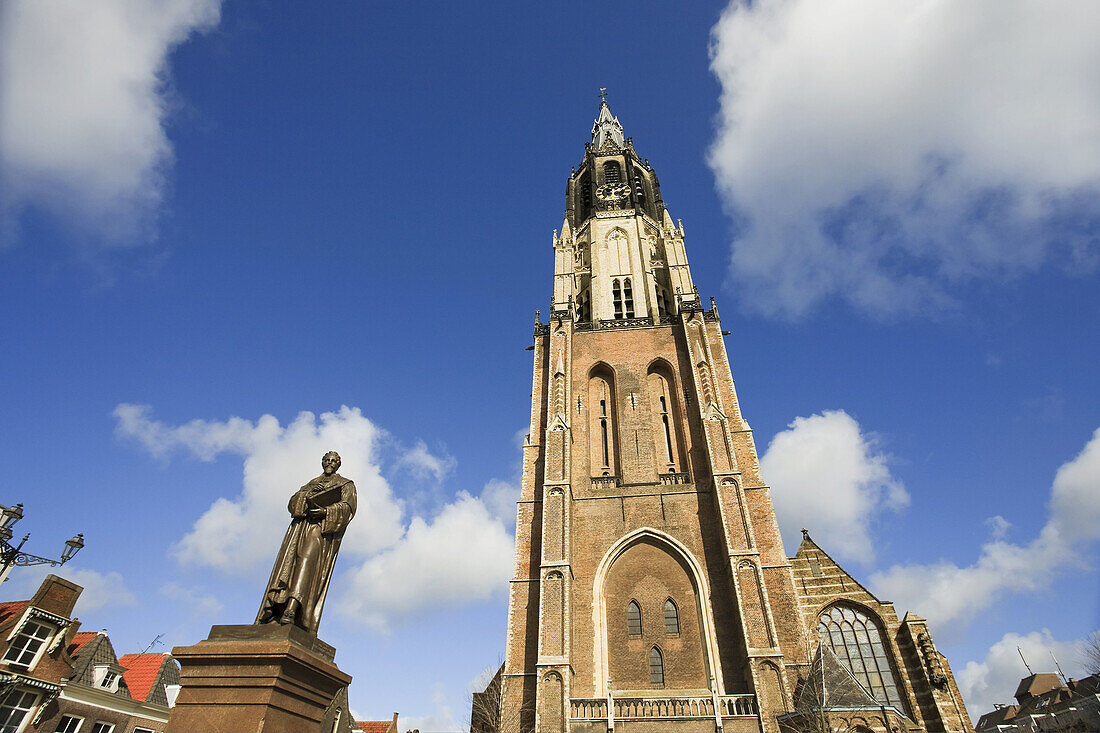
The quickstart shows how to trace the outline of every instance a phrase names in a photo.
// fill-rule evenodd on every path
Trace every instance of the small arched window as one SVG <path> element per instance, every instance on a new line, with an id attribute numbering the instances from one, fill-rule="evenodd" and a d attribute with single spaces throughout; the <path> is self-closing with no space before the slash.
<path id="1" fill-rule="evenodd" d="M 672 599 L 669 599 L 665 602 L 663 611 L 666 634 L 673 635 L 678 635 L 680 630 L 679 627 L 678 610 L 676 605 Z"/>
<path id="2" fill-rule="evenodd" d="M 645 199 L 645 190 L 639 173 L 635 172 L 633 177 L 635 194 L 639 203 L 644 203 Z"/>
<path id="3" fill-rule="evenodd" d="M 612 283 L 612 289 L 614 313 L 614 319 L 620 319 L 623 317 L 623 306 L 622 291 L 619 279 L 614 279 Z"/>
<path id="4" fill-rule="evenodd" d="M 637 602 L 632 600 L 629 604 L 627 610 L 627 626 L 628 636 L 641 636 L 642 632 L 641 619 L 641 611 Z"/>
<path id="5" fill-rule="evenodd" d="M 623 296 L 625 303 L 626 318 L 634 318 L 634 306 L 632 294 L 632 288 L 630 279 L 626 278 L 623 282 Z"/>
<path id="6" fill-rule="evenodd" d="M 609 161 L 603 164 L 604 180 L 604 184 L 612 184 L 622 182 L 621 170 L 618 161 Z"/>
<path id="7" fill-rule="evenodd" d="M 650 649 L 649 656 L 650 680 L 652 685 L 657 686 L 664 686 L 663 661 L 662 655 L 658 647 L 655 646 Z"/>

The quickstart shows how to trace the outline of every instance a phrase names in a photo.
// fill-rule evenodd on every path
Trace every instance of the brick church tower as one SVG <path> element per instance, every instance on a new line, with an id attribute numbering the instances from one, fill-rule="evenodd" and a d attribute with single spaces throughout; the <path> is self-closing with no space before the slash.
<path id="1" fill-rule="evenodd" d="M 554 234 L 554 291 L 548 325 L 536 319 L 530 432 L 523 446 L 522 492 L 517 511 L 515 566 L 510 588 L 506 658 L 497 680 L 499 711 L 474 727 L 504 731 L 767 731 L 833 728 L 839 730 L 971 730 L 946 660 L 936 652 L 921 618 L 908 616 L 899 623 L 891 606 L 875 599 L 806 537 L 795 558 L 787 558 L 749 425 L 740 410 L 717 309 L 703 307 L 689 269 L 684 232 L 665 207 L 656 173 L 638 154 L 603 100 L 581 163 L 568 178 L 563 231 Z M 837 641 L 830 635 L 835 612 Z"/>

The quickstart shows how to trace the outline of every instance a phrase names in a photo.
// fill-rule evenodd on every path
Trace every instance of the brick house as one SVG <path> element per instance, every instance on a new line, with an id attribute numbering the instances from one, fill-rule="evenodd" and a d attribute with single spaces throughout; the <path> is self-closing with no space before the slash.
<path id="1" fill-rule="evenodd" d="M 163 733 L 179 681 L 179 667 L 168 654 L 145 654 L 118 656 L 105 632 L 79 632 L 79 621 L 69 617 L 83 588 L 57 576 L 49 575 L 31 600 L 0 604 L 0 733 Z"/>
<path id="2" fill-rule="evenodd" d="M 1034 731 L 1083 732 L 1100 730 L 1100 673 L 1078 680 L 1069 679 L 1064 682 L 1056 675 L 1049 672 L 1030 675 L 1022 679 L 1015 693 L 1016 704 L 997 706 L 995 710 L 981 716 L 975 728 L 980 733 L 1030 733 Z"/>

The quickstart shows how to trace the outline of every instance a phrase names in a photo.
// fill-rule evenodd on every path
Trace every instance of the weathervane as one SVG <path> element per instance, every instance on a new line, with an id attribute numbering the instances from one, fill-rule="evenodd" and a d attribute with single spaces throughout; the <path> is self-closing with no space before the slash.
<path id="1" fill-rule="evenodd" d="M 600 92 L 601 102 L 602 104 L 606 105 L 606 88 L 600 88 Z"/>

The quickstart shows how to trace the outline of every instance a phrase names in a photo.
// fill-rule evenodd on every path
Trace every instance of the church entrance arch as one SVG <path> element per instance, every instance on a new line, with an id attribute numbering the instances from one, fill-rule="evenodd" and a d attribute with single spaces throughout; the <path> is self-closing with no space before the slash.
<path id="1" fill-rule="evenodd" d="M 672 690 L 709 690 L 714 685 L 720 693 L 724 688 L 720 666 L 716 664 L 718 650 L 712 613 L 706 601 L 710 595 L 702 566 L 682 543 L 666 533 L 652 528 L 641 528 L 624 536 L 609 549 L 597 567 L 593 589 L 593 673 L 596 696 L 606 696 L 610 682 L 613 690 L 637 690 L 663 687 Z M 663 679 L 659 685 L 650 668 L 651 651 L 655 646 L 662 651 Z M 669 600 L 675 601 L 677 624 L 666 621 L 666 607 Z M 640 624 L 635 617 L 640 608 Z"/>

